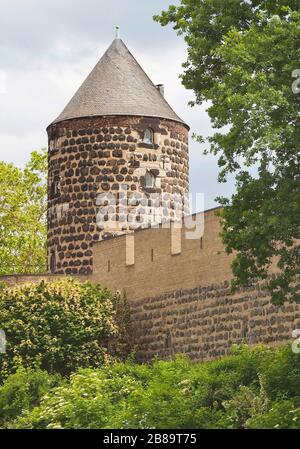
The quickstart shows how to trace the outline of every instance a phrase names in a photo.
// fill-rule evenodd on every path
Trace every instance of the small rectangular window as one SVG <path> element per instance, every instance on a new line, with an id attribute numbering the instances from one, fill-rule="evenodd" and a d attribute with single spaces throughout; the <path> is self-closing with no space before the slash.
<path id="1" fill-rule="evenodd" d="M 108 272 L 112 271 L 111 270 L 111 263 L 109 259 L 108 261 Z"/>

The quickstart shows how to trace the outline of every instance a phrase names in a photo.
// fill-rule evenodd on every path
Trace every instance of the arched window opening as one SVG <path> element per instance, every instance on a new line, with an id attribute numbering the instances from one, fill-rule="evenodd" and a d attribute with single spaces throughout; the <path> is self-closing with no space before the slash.
<path id="1" fill-rule="evenodd" d="M 147 128 L 144 134 L 144 143 L 149 144 L 153 144 L 154 142 L 154 134 L 152 129 L 148 128 L 148 130 Z"/>
<path id="2" fill-rule="evenodd" d="M 145 176 L 145 184 L 146 188 L 154 188 L 155 186 L 155 177 L 152 173 L 148 172 L 147 172 Z"/>

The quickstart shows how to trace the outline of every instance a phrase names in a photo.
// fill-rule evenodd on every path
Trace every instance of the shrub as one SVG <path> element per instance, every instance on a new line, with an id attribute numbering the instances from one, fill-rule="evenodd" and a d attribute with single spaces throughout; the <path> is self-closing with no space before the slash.
<path id="1" fill-rule="evenodd" d="M 1 428 L 12 425 L 13 420 L 31 411 L 35 406 L 39 405 L 41 398 L 52 388 L 57 386 L 61 380 L 60 375 L 49 375 L 46 371 L 29 369 L 25 369 L 20 367 L 15 374 L 9 376 L 0 387 L 0 424 Z"/>
<path id="2" fill-rule="evenodd" d="M 241 373 L 236 373 L 241 356 L 234 355 L 222 359 L 223 369 L 221 369 L 221 361 L 205 363 L 193 363 L 180 355 L 171 361 L 162 361 L 156 360 L 150 365 L 140 365 L 132 363 L 115 363 L 98 370 L 82 370 L 70 377 L 70 382 L 53 390 L 42 400 L 41 405 L 17 423 L 17 427 L 42 428 L 143 428 L 177 429 L 198 428 L 226 428 L 229 422 L 223 401 L 234 396 L 241 377 Z"/>
<path id="3" fill-rule="evenodd" d="M 41 405 L 19 421 L 17 427 L 38 428 L 60 428 L 67 429 L 90 428 L 166 428 L 173 427 L 184 428 L 187 423 L 189 412 L 185 397 L 182 391 L 186 387 L 182 381 L 190 364 L 187 360 L 178 357 L 174 362 L 155 362 L 153 366 L 141 365 L 126 363 L 115 363 L 102 369 L 96 370 L 84 369 L 70 376 L 70 382 L 51 391 L 42 401 Z"/>
<path id="4" fill-rule="evenodd" d="M 299 401 L 287 400 L 282 400 L 274 403 L 270 409 L 264 414 L 258 414 L 248 421 L 249 428 L 256 429 L 300 429 L 300 405 Z"/>
<path id="5" fill-rule="evenodd" d="M 0 290 L 0 327 L 5 331 L 7 340 L 6 354 L 0 354 L 0 365 L 2 378 L 15 370 L 16 366 L 21 365 L 28 367 L 38 366 L 50 373 L 56 372 L 67 375 L 79 367 L 99 367 L 110 358 L 107 348 L 108 340 L 112 352 L 117 345 L 120 331 L 116 323 L 116 310 L 118 298 L 100 285 L 94 285 L 88 282 L 83 284 L 71 279 L 48 283 L 29 284 Z"/>
<path id="6" fill-rule="evenodd" d="M 240 386 L 237 391 L 230 400 L 223 403 L 226 411 L 226 420 L 228 424 L 228 428 L 237 429 L 247 428 L 250 426 L 249 422 L 251 418 L 257 415 L 262 414 L 269 409 L 270 401 L 265 390 L 264 380 L 260 375 L 260 390 L 258 394 L 254 389 L 247 386 Z"/>
<path id="7" fill-rule="evenodd" d="M 299 387 L 300 383 L 300 355 L 292 352 L 290 345 L 284 345 L 272 351 L 272 357 L 261 362 L 260 370 L 264 375 L 266 379 L 266 390 L 268 395 L 272 401 L 295 397 L 300 397 L 300 391 Z"/>
<path id="8" fill-rule="evenodd" d="M 300 375 L 299 356 L 292 353 L 290 346 L 280 348 L 254 347 L 242 346 L 234 349 L 232 354 L 215 361 L 203 363 L 194 363 L 179 355 L 174 360 L 164 361 L 155 360 L 150 364 L 139 365 L 130 360 L 126 362 L 114 362 L 96 369 L 81 369 L 67 380 L 42 394 L 35 394 L 29 406 L 15 407 L 16 411 L 8 420 L 10 428 L 31 428 L 92 429 L 96 428 L 130 429 L 135 428 L 172 429 L 210 429 L 300 428 L 300 399 L 297 387 L 300 383 Z M 21 408 L 23 413 L 16 419 L 12 419 Z M 14 382 L 7 380 L 13 390 Z M 17 389 L 15 397 L 19 394 Z"/>

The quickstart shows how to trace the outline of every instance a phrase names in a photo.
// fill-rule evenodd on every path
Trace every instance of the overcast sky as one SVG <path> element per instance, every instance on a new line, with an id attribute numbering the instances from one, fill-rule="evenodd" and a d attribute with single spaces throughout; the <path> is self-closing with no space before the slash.
<path id="1" fill-rule="evenodd" d="M 164 83 L 167 99 L 177 114 L 191 126 L 191 132 L 207 135 L 212 132 L 209 119 L 205 111 L 205 107 L 190 108 L 187 102 L 193 98 L 193 93 L 182 86 L 179 77 L 182 70 L 181 65 L 186 59 L 186 47 L 182 38 L 178 37 L 171 27 L 163 28 L 153 20 L 152 16 L 168 6 L 179 2 L 174 0 L 5 0 L 0 0 L 1 11 L 0 24 L 0 159 L 22 165 L 27 161 L 31 151 L 47 146 L 46 128 L 59 114 L 110 44 L 115 35 L 114 26 L 119 23 L 121 30 L 121 37 L 155 84 Z M 205 209 L 211 208 L 217 204 L 213 201 L 217 195 L 230 193 L 233 189 L 233 182 L 225 185 L 217 183 L 218 168 L 216 159 L 211 156 L 204 156 L 199 145 L 191 140 L 190 145 L 190 172 L 192 193 L 200 192 L 205 194 Z"/>

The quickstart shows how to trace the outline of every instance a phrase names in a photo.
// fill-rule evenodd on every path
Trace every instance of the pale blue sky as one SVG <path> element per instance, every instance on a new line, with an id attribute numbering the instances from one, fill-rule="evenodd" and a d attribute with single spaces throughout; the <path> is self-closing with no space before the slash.
<path id="1" fill-rule="evenodd" d="M 121 30 L 121 37 L 155 84 L 165 83 L 166 98 L 174 109 L 191 127 L 191 135 L 195 132 L 206 136 L 212 132 L 209 119 L 203 107 L 190 108 L 187 103 L 193 97 L 193 93 L 185 90 L 180 81 L 179 75 L 182 71 L 181 64 L 186 58 L 186 47 L 184 41 L 178 37 L 171 27 L 163 28 L 151 18 L 171 3 L 175 4 L 180 2 L 168 0 L 84 0 L 1 0 L 0 33 L 0 159 L 21 165 L 25 163 L 32 150 L 47 146 L 46 127 L 61 111 L 114 38 L 114 26 L 119 23 Z M 192 193 L 205 193 L 205 209 L 215 206 L 214 198 L 219 195 L 232 193 L 234 183 L 218 184 L 217 179 L 218 170 L 216 158 L 203 155 L 200 146 L 191 140 L 190 145 L 190 176 Z"/>

